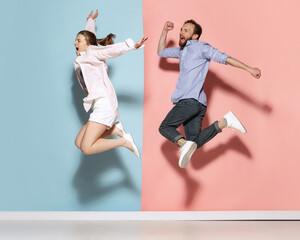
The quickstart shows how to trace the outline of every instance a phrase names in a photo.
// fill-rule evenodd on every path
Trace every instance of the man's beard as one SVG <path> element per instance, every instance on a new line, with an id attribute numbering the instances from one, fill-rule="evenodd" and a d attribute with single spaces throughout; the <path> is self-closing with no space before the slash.
<path id="1" fill-rule="evenodd" d="M 179 45 L 182 49 L 183 48 L 185 47 L 188 40 L 192 40 L 192 37 L 188 38 L 190 39 L 186 39 L 182 44 L 181 41 L 181 37 L 179 41 Z"/>

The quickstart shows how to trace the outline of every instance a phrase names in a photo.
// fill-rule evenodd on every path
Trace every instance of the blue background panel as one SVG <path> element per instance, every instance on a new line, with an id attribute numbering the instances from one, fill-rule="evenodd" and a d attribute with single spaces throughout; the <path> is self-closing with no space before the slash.
<path id="1" fill-rule="evenodd" d="M 101 38 L 110 33 L 116 34 L 116 43 L 131 38 L 136 41 L 143 35 L 142 18 L 142 0 L 131 0 L 130 5 L 124 1 L 87 1 L 72 0 L 63 1 L 13 0 L 3 3 L 0 10 L 1 36 L 0 40 L 1 96 L 1 135 L 0 142 L 1 150 L 0 187 L 1 191 L 0 204 L 0 211 L 74 211 L 78 210 L 93 211 L 133 211 L 140 210 L 141 181 L 141 162 L 128 149 L 117 149 L 91 156 L 85 156 L 75 146 L 74 141 L 78 132 L 89 116 L 83 109 L 82 100 L 85 95 L 78 83 L 73 70 L 73 62 L 76 57 L 74 43 L 77 33 L 85 28 L 86 18 L 91 10 L 100 9 L 96 24 L 97 37 Z M 143 76 L 143 50 L 129 52 L 119 58 L 106 61 L 110 69 L 109 74 L 118 96 L 121 118 L 126 130 L 134 136 L 140 151 L 142 151 Z"/>

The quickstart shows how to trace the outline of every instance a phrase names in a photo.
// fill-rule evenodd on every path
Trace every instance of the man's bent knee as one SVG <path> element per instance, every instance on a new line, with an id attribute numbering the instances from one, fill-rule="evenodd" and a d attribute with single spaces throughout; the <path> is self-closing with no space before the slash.
<path id="1" fill-rule="evenodd" d="M 162 124 L 161 124 L 158 130 L 161 135 L 164 136 L 165 136 L 165 132 L 166 126 Z"/>

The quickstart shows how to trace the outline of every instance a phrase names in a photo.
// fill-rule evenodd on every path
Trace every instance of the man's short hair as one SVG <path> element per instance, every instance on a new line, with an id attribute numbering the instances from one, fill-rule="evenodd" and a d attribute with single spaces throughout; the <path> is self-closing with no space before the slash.
<path id="1" fill-rule="evenodd" d="M 190 23 L 194 25 L 194 34 L 197 34 L 198 36 L 197 40 L 199 39 L 202 33 L 202 28 L 197 22 L 192 19 L 190 20 L 185 21 L 185 23 L 183 24 Z"/>

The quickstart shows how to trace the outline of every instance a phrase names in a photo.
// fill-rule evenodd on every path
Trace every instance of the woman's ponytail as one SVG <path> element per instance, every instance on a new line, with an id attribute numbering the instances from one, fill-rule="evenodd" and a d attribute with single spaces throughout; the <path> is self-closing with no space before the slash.
<path id="1" fill-rule="evenodd" d="M 106 38 L 98 39 L 97 38 L 97 43 L 103 46 L 109 45 L 114 43 L 114 40 L 113 40 L 116 36 L 114 34 L 110 33 Z"/>

